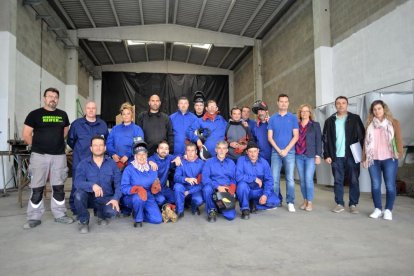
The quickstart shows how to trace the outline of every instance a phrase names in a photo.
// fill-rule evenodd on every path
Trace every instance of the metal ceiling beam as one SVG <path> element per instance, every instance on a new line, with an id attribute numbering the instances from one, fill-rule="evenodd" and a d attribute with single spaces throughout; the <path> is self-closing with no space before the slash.
<path id="1" fill-rule="evenodd" d="M 123 41 L 124 48 L 126 52 L 129 62 L 132 63 L 132 61 L 129 50 L 127 43 L 127 41 Z"/>
<path id="2" fill-rule="evenodd" d="M 174 44 L 172 42 L 171 45 L 170 56 L 169 60 L 170 58 L 170 61 L 172 61 L 173 53 Z"/>
<path id="3" fill-rule="evenodd" d="M 234 48 L 230 48 L 226 53 L 220 62 L 217 66 L 218 68 L 221 67 L 221 66 L 224 62 L 230 53 L 233 49 Z"/>
<path id="4" fill-rule="evenodd" d="M 87 44 L 87 43 L 82 40 L 79 40 L 83 45 L 88 52 L 88 53 L 94 60 L 94 62 L 100 66 L 101 64 L 94 54 L 90 48 Z"/>
<path id="5" fill-rule="evenodd" d="M 176 0 L 175 3 L 174 9 L 173 24 L 176 24 L 177 15 L 178 11 L 178 8 L 179 0 Z"/>
<path id="6" fill-rule="evenodd" d="M 192 50 L 192 46 L 189 46 L 188 55 L 187 53 L 186 63 L 188 63 Z"/>
<path id="7" fill-rule="evenodd" d="M 254 36 L 254 38 L 257 38 L 261 33 L 274 19 L 279 13 L 290 1 L 291 0 L 283 0 L 274 11 L 262 25 L 259 29 Z"/>
<path id="8" fill-rule="evenodd" d="M 230 68 L 234 68 L 233 67 L 239 60 L 242 55 L 246 53 L 245 52 L 250 48 L 247 47 L 243 49 L 239 54 L 228 67 L 227 69 L 230 70 Z"/>
<path id="9" fill-rule="evenodd" d="M 224 26 L 227 21 L 228 17 L 230 14 L 236 2 L 236 0 L 232 0 L 223 19 L 223 20 L 218 30 L 218 32 L 222 32 L 220 31 L 222 30 Z"/>
<path id="10" fill-rule="evenodd" d="M 96 25 L 86 5 L 84 1 L 85 0 L 80 0 L 80 2 L 86 14 L 94 28 L 96 28 Z"/>
<path id="11" fill-rule="evenodd" d="M 244 27 L 240 33 L 240 35 L 244 35 L 244 34 L 256 16 L 257 14 L 263 6 L 265 4 L 266 0 L 262 0 L 256 8 L 255 10 Z"/>
<path id="12" fill-rule="evenodd" d="M 200 27 L 199 26 L 204 13 L 205 8 L 207 1 L 208 0 L 204 0 L 199 14 L 198 21 L 197 20 L 196 28 Z"/>
<path id="13" fill-rule="evenodd" d="M 202 65 L 204 66 L 210 54 L 212 49 L 214 46 L 212 45 L 208 50 L 203 61 Z"/>
<path id="14" fill-rule="evenodd" d="M 105 50 L 113 65 L 114 63 L 115 65 L 114 59 L 113 59 L 111 54 L 110 54 L 109 50 L 106 45 L 105 42 L 101 42 L 101 43 Z"/>
<path id="15" fill-rule="evenodd" d="M 140 13 L 141 21 L 141 25 L 142 25 L 146 24 L 144 22 L 144 18 L 143 9 L 142 0 L 139 0 Z"/>
<path id="16" fill-rule="evenodd" d="M 145 45 L 145 49 L 146 59 L 148 63 L 149 61 L 148 47 L 146 43 Z"/>
<path id="17" fill-rule="evenodd" d="M 97 28 L 83 28 L 77 30 L 78 38 L 84 39 L 103 40 L 113 39 L 124 40 L 158 41 L 167 42 L 173 42 L 177 41 L 187 43 L 213 44 L 217 47 L 235 47 L 254 46 L 254 40 L 253 38 L 224 33 L 178 25 L 170 24 L 153 24 L 149 25 L 129 26 Z"/>
<path id="18" fill-rule="evenodd" d="M 67 14 L 65 10 L 61 4 L 58 0 L 53 0 L 53 2 L 58 9 L 59 11 L 64 17 L 69 24 L 72 29 L 76 29 L 76 27 L 69 15 Z"/>
<path id="19" fill-rule="evenodd" d="M 113 0 L 109 0 L 112 11 L 117 23 L 117 26 L 120 26 L 120 22 L 117 14 L 115 6 L 113 2 Z"/>
<path id="20" fill-rule="evenodd" d="M 164 43 L 164 59 L 162 60 L 166 60 L 167 48 L 167 43 Z"/>

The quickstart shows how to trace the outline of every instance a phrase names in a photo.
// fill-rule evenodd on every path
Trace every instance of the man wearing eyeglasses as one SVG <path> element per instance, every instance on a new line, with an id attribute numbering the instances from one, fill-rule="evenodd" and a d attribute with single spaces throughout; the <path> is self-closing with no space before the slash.
<path id="1" fill-rule="evenodd" d="M 68 171 L 65 150 L 65 137 L 67 136 L 70 123 L 66 112 L 57 108 L 59 97 L 59 91 L 55 88 L 47 88 L 44 92 L 44 106 L 29 113 L 25 120 L 23 130 L 23 138 L 26 143 L 31 146 L 31 153 L 29 171 L 31 178 L 30 184 L 31 194 L 27 209 L 27 221 L 22 228 L 27 229 L 33 228 L 41 224 L 41 218 L 45 211 L 43 199 L 43 193 L 48 177 L 52 187 L 51 210 L 56 222 L 66 224 L 73 223 L 73 219 L 66 215 L 64 184 L 66 180 Z"/>

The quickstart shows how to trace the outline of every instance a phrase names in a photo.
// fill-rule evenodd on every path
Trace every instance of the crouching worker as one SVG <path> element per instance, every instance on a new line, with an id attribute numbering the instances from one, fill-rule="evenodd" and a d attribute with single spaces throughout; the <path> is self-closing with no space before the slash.
<path id="1" fill-rule="evenodd" d="M 250 215 L 250 212 L 256 212 L 256 210 L 263 210 L 277 207 L 280 203 L 280 199 L 273 193 L 273 179 L 270 167 L 265 158 L 259 156 L 259 149 L 256 143 L 252 142 L 248 143 L 246 150 L 247 156 L 243 156 L 238 159 L 236 170 L 237 189 L 236 192 L 242 214 L 241 219 L 249 219 Z"/>
<path id="2" fill-rule="evenodd" d="M 126 167 L 123 173 L 121 183 L 121 189 L 124 196 L 122 199 L 124 205 L 133 210 L 134 227 L 140 226 L 141 228 L 144 221 L 149 223 L 158 224 L 162 222 L 162 218 L 160 210 L 155 199 L 154 194 L 158 194 L 161 189 L 160 183 L 157 177 L 157 172 L 152 170 L 149 165 L 147 159 L 148 155 L 147 144 L 141 139 L 139 139 L 134 146 L 133 150 L 135 159 Z"/>
<path id="3" fill-rule="evenodd" d="M 79 225 L 79 232 L 85 234 L 89 232 L 89 225 L 90 215 L 87 208 L 96 209 L 97 221 L 98 225 L 107 225 L 109 219 L 117 215 L 119 211 L 119 200 L 121 196 L 120 185 L 121 174 L 115 162 L 105 155 L 106 148 L 103 136 L 96 136 L 91 139 L 90 149 L 93 155 L 82 160 L 78 165 L 76 171 L 75 184 L 77 188 L 74 194 L 74 204 L 78 213 Z"/>
<path id="4" fill-rule="evenodd" d="M 206 205 L 206 209 L 208 216 L 208 222 L 216 222 L 217 211 L 220 211 L 227 220 L 233 220 L 236 216 L 236 212 L 234 208 L 234 204 L 223 206 L 217 206 L 213 197 L 217 192 L 229 194 L 233 196 L 233 202 L 236 189 L 235 171 L 236 167 L 233 161 L 226 157 L 228 150 L 228 145 L 226 141 L 219 141 L 216 145 L 215 152 L 216 150 L 216 156 L 207 160 L 202 171 L 203 194 Z M 229 200 L 225 197 L 225 201 L 229 202 Z"/>
<path id="5" fill-rule="evenodd" d="M 182 159 L 182 165 L 178 167 L 175 172 L 174 179 L 175 184 L 174 186 L 174 190 L 176 201 L 176 205 L 177 213 L 179 217 L 184 217 L 184 206 L 186 198 L 191 197 L 191 208 L 193 216 L 196 212 L 200 216 L 199 206 L 203 204 L 202 192 L 201 175 L 204 163 L 197 155 L 197 146 L 192 143 L 187 144 L 185 149 L 186 159 Z"/>

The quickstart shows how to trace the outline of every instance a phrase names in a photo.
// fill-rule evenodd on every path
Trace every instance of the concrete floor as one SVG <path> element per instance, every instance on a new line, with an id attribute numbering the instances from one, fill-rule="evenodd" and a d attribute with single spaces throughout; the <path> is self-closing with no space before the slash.
<path id="1" fill-rule="evenodd" d="M 91 221 L 89 235 L 80 235 L 77 230 L 77 223 L 70 225 L 61 225 L 54 222 L 50 211 L 47 211 L 39 227 L 29 230 L 22 229 L 25 219 L 25 208 L 19 208 L 17 202 L 17 192 L 11 192 L 9 197 L 0 198 L 0 275 L 270 275 L 414 275 L 414 199 L 407 197 L 397 197 L 393 222 L 368 218 L 373 206 L 370 194 L 362 194 L 359 205 L 361 213 L 354 216 L 347 211 L 339 214 L 330 212 L 333 202 L 333 189 L 317 186 L 315 193 L 314 212 L 307 212 L 299 210 L 295 213 L 289 213 L 284 206 L 276 210 L 262 211 L 245 221 L 238 218 L 234 221 L 228 222 L 220 216 L 216 223 L 208 223 L 204 213 L 200 216 L 193 216 L 187 210 L 184 218 L 175 224 L 150 225 L 145 223 L 143 228 L 133 228 L 131 218 L 122 218 L 114 220 L 107 226 L 98 226 Z M 297 209 L 302 199 L 297 185 L 296 189 Z M 26 190 L 25 197 L 27 202 L 28 193 Z"/>

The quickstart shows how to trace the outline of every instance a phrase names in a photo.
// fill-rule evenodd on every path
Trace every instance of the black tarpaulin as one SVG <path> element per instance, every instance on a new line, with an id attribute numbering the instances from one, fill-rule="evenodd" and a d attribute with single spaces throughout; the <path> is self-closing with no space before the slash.
<path id="1" fill-rule="evenodd" d="M 193 111 L 193 106 L 192 101 L 194 92 L 198 90 L 203 91 L 207 99 L 212 99 L 216 101 L 222 116 L 228 119 L 229 109 L 228 75 L 202 75 L 180 74 L 140 73 L 116 72 L 102 72 L 102 90 L 101 113 L 101 118 L 110 124 L 115 123 L 115 117 L 119 112 L 119 108 L 123 102 L 128 101 L 135 105 L 137 114 L 142 111 L 147 110 L 149 97 L 154 94 L 158 94 L 162 100 L 161 110 L 168 114 L 174 113 L 177 109 L 177 104 L 179 97 L 186 96 L 190 101 L 190 110 Z"/>

